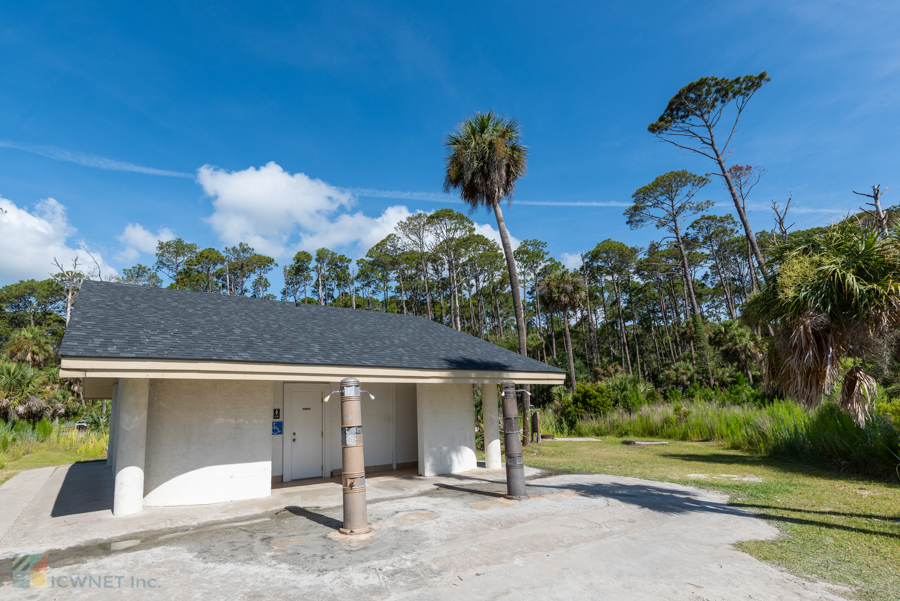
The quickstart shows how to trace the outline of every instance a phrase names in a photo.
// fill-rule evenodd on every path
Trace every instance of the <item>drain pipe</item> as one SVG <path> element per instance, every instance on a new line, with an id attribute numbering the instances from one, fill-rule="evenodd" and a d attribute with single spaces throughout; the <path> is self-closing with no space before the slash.
<path id="1" fill-rule="evenodd" d="M 359 379 L 345 377 L 340 383 L 341 407 L 342 480 L 343 488 L 343 527 L 339 529 L 340 533 L 347 535 L 365 534 L 371 530 L 367 522 L 365 470 L 361 414 L 361 403 L 360 392 L 366 392 L 374 401 L 374 396 L 366 391 L 361 391 Z"/>
<path id="2" fill-rule="evenodd" d="M 524 467 L 522 457 L 522 450 L 521 431 L 519 427 L 518 410 L 515 381 L 502 381 L 501 386 L 504 423 L 504 431 L 506 458 L 507 492 L 506 498 L 519 500 L 528 498 L 525 484 Z"/>

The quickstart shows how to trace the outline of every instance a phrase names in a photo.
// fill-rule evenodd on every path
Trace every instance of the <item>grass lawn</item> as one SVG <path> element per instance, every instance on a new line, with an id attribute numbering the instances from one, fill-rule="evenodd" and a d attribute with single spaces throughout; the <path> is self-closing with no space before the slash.
<path id="1" fill-rule="evenodd" d="M 895 482 L 888 482 L 809 467 L 793 462 L 726 449 L 714 443 L 679 442 L 647 447 L 624 445 L 621 438 L 604 437 L 601 442 L 551 442 L 527 447 L 523 453 L 526 465 L 563 471 L 602 473 L 678 483 L 721 491 L 729 495 L 731 505 L 754 512 L 775 524 L 785 535 L 773 541 L 752 541 L 740 543 L 738 548 L 763 561 L 782 567 L 796 575 L 852 587 L 851 597 L 865 600 L 894 601 L 900 599 L 900 486 Z"/>
<path id="2" fill-rule="evenodd" d="M 0 471 L 0 486 L 21 471 L 46 467 L 65 465 L 86 460 L 83 455 L 73 450 L 37 450 L 39 451 L 24 455 L 13 461 L 2 462 L 4 466 Z M 96 459 L 105 459 L 105 454 L 96 457 Z"/>

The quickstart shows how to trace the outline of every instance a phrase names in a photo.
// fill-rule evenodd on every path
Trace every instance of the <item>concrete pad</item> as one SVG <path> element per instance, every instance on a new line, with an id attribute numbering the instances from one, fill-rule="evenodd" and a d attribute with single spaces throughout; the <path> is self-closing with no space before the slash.
<path id="1" fill-rule="evenodd" d="M 8 531 L 44 485 L 56 468 L 52 467 L 24 471 L 18 474 L 5 483 L 0 488 L 0 542 Z"/>
<path id="2" fill-rule="evenodd" d="M 331 487 L 317 487 L 305 492 L 279 494 L 264 500 L 269 506 L 251 516 L 249 507 L 206 508 L 228 518 L 189 524 L 187 514 L 198 515 L 198 508 L 167 508 L 178 526 L 148 528 L 164 520 L 146 511 L 142 522 L 132 521 L 133 532 L 90 518 L 102 526 L 102 539 L 75 545 L 64 527 L 54 529 L 54 539 L 44 539 L 43 549 L 49 548 L 49 583 L 75 598 L 112 599 L 128 593 L 146 599 L 244 598 L 321 600 L 370 599 L 596 599 L 659 600 L 842 599 L 833 587 L 798 579 L 732 548 L 735 541 L 774 538 L 779 531 L 764 521 L 727 505 L 724 495 L 677 485 L 601 475 L 558 475 L 529 479 L 529 500 L 517 502 L 504 499 L 503 473 L 479 471 L 451 478 L 399 478 L 378 483 L 385 488 L 368 505 L 373 534 L 362 537 L 334 536 L 341 519 L 341 507 L 303 505 L 315 490 L 318 502 L 330 503 Z M 11 587 L 9 554 L 0 553 L 0 597 Z M 44 590 L 17 589 L 16 599 L 47 598 Z"/>
<path id="3" fill-rule="evenodd" d="M 55 472 L 42 480 L 32 477 L 32 487 L 42 484 L 24 508 L 7 512 L 5 505 L 0 505 L 0 521 L 9 513 L 17 512 L 6 534 L 0 541 L 0 554 L 44 552 L 62 540 L 68 546 L 84 544 L 94 540 L 120 537 L 144 531 L 217 522 L 292 506 L 305 507 L 334 507 L 342 504 L 342 489 L 339 478 L 317 479 L 276 488 L 270 497 L 224 503 L 174 507 L 145 507 L 141 513 L 125 516 L 112 516 L 112 501 L 114 478 L 111 469 L 101 462 L 91 462 L 56 468 L 44 468 Z M 412 495 L 431 490 L 436 483 L 454 483 L 459 476 L 418 477 L 413 469 L 396 472 L 379 472 L 367 477 L 367 498 L 371 501 Z M 475 469 L 463 477 L 505 482 L 505 470 Z M 526 477 L 535 477 L 545 472 L 526 467 Z M 4 490 L 15 478 L 0 488 Z"/>

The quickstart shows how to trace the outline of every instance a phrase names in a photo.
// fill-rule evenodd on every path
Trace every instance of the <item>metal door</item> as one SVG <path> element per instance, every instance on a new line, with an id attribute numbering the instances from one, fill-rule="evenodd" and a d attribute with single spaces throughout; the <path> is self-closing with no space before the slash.
<path id="1" fill-rule="evenodd" d="M 320 392 L 308 391 L 291 391 L 289 401 L 290 418 L 289 429 L 284 433 L 290 436 L 291 460 L 291 480 L 323 476 L 323 455 L 322 396 Z"/>

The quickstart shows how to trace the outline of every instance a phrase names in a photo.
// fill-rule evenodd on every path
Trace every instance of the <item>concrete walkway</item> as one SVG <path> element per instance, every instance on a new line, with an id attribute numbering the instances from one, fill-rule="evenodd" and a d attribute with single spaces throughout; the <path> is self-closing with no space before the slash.
<path id="1" fill-rule="evenodd" d="M 125 593 L 143 599 L 215 599 L 234 598 L 328 600 L 361 599 L 593 599 L 661 600 L 841 599 L 832 588 L 793 577 L 732 548 L 736 541 L 774 538 L 779 532 L 767 523 L 727 505 L 724 496 L 677 485 L 601 475 L 547 475 L 531 469 L 528 487 L 532 498 L 518 503 L 504 499 L 503 472 L 480 469 L 460 476 L 438 478 L 380 477 L 367 481 L 372 535 L 345 538 L 335 533 L 341 522 L 340 487 L 327 483 L 306 487 L 287 487 L 265 499 L 207 506 L 146 509 L 142 514 L 114 519 L 106 507 L 76 514 L 77 507 L 90 507 L 99 497 L 86 490 L 104 467 L 93 472 L 75 467 L 54 471 L 0 542 L 0 597 L 11 597 L 11 553 L 49 551 L 49 585 L 77 598 L 118 599 Z M 45 599 L 46 590 L 15 590 L 15 599 Z M 62 492 L 81 498 L 80 505 L 58 500 Z"/>
<path id="2" fill-rule="evenodd" d="M 57 467 L 48 467 L 39 469 L 25 471 L 16 475 L 0 487 L 0 542 L 3 538 L 35 496 L 43 487 Z"/>

